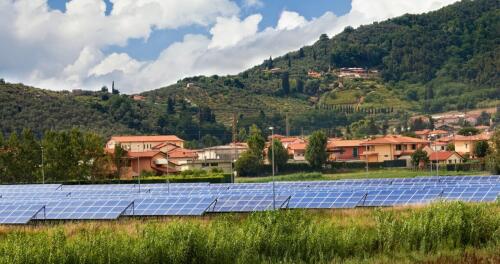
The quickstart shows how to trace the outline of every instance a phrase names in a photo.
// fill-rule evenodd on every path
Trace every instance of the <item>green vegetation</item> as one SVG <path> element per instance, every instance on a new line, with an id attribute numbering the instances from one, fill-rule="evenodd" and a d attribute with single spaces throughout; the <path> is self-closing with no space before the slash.
<path id="1" fill-rule="evenodd" d="M 327 180 L 359 179 L 370 178 L 408 178 L 420 176 L 430 176 L 435 175 L 435 170 L 431 175 L 431 172 L 397 168 L 398 169 L 369 169 L 368 173 L 364 170 L 355 170 L 343 172 L 337 172 L 333 173 L 329 172 L 308 172 L 285 174 L 275 176 L 275 181 L 304 181 Z M 489 175 L 489 173 L 485 171 L 447 171 L 443 168 L 440 168 L 440 176 L 447 175 L 451 176 L 462 175 Z M 236 178 L 237 182 L 244 183 L 271 182 L 272 178 L 268 176 L 264 177 L 243 177 Z"/>
<path id="2" fill-rule="evenodd" d="M 325 163 L 328 157 L 326 152 L 327 142 L 327 137 L 324 132 L 320 131 L 316 131 L 309 137 L 309 141 L 306 148 L 305 153 L 305 158 L 312 168 L 321 169 Z"/>
<path id="3" fill-rule="evenodd" d="M 489 153 L 486 157 L 486 164 L 491 173 L 496 174 L 500 174 L 500 129 L 497 129 L 494 134 L 491 141 L 492 141 L 492 148 L 489 149 Z"/>
<path id="4" fill-rule="evenodd" d="M 274 165 L 276 169 L 276 171 L 280 171 L 280 169 L 284 168 L 286 165 L 289 157 L 287 149 L 286 150 L 280 140 L 274 139 L 272 141 L 272 146 L 268 147 L 267 159 L 268 159 L 269 164 L 272 164 L 274 158 Z M 273 154 L 274 151 L 274 156 Z"/>
<path id="5" fill-rule="evenodd" d="M 99 180 L 108 179 L 113 177 L 110 165 L 112 162 L 109 156 L 104 154 L 103 145 L 103 140 L 99 135 L 89 132 L 82 132 L 78 129 L 74 129 L 66 131 L 48 131 L 41 140 L 37 140 L 33 132 L 26 128 L 19 136 L 15 133 L 11 133 L 9 138 L 2 143 L 0 140 L 0 183 L 32 183 L 46 181 L 44 182 Z M 42 169 L 42 155 L 43 157 L 43 172 Z"/>
<path id="6" fill-rule="evenodd" d="M 126 220 L 108 223 L 99 222 L 41 225 L 30 228 L 2 227 L 0 245 L 0 263 L 279 263 L 321 263 L 344 262 L 352 263 L 423 262 L 431 263 L 483 261 L 493 263 L 499 261 L 500 208 L 498 203 L 492 204 L 437 203 L 426 208 L 362 209 L 311 211 L 285 211 L 257 213 L 246 216 L 236 215 L 216 216 L 198 219 L 140 220 Z"/>

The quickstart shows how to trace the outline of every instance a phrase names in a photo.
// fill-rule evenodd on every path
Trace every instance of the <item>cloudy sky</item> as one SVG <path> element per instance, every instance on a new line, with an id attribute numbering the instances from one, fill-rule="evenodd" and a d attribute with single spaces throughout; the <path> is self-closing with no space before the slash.
<path id="1" fill-rule="evenodd" d="M 350 25 L 355 27 L 408 13 L 419 13 L 435 10 L 457 0 L 228 0 L 4 0 L 0 0 L 0 77 L 12 82 L 20 82 L 39 87 L 56 90 L 81 88 L 95 90 L 114 81 L 121 92 L 132 93 L 158 88 L 175 82 L 184 77 L 196 75 L 233 74 L 259 63 L 270 56 L 277 56 L 315 42 L 323 32 L 331 36 L 342 31 L 345 26 Z"/>

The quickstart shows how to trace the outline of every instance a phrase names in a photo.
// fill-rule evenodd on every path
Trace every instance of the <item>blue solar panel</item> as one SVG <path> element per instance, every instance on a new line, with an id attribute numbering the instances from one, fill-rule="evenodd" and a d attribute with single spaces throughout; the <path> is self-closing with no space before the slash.
<path id="1" fill-rule="evenodd" d="M 366 196 L 366 192 L 337 192 L 339 193 L 331 192 L 301 192 L 292 194 L 290 200 L 288 207 L 291 208 L 314 208 L 318 209 L 325 208 L 353 208 L 359 205 L 362 199 Z"/>
<path id="2" fill-rule="evenodd" d="M 0 204 L 0 224 L 25 224 L 29 222 L 35 215 L 44 209 L 44 205 L 38 204 L 19 204 L 14 203 L 10 204 Z"/>
<path id="3" fill-rule="evenodd" d="M 275 209 L 286 208 L 289 200 L 291 196 L 277 196 L 273 199 L 273 195 L 253 195 L 251 196 L 227 196 L 219 197 L 211 208 L 210 210 L 214 212 L 245 212 L 266 211 Z"/>
<path id="4" fill-rule="evenodd" d="M 207 197 L 196 197 L 193 196 L 189 197 L 181 197 L 149 198 L 135 199 L 132 213 L 129 209 L 126 214 L 128 215 L 143 216 L 156 216 L 179 215 L 183 215 L 187 216 L 192 215 L 201 215 L 215 202 L 215 198 Z"/>
<path id="5" fill-rule="evenodd" d="M 497 200 L 500 194 L 500 191 L 498 187 L 491 186 L 489 187 L 467 187 L 463 188 L 459 187 L 444 188 L 442 198 L 446 200 L 458 200 L 468 202 L 492 202 Z"/>
<path id="6" fill-rule="evenodd" d="M 87 220 L 114 219 L 118 218 L 124 211 L 132 205 L 133 201 L 131 200 L 66 200 L 62 201 L 50 201 L 45 204 L 45 210 L 44 215 L 37 214 L 35 218 L 37 219 L 54 220 Z"/>
<path id="7" fill-rule="evenodd" d="M 419 190 L 411 189 L 409 190 L 389 190 L 369 191 L 365 199 L 362 204 L 362 206 L 391 206 L 396 205 L 419 204 L 423 204 L 428 203 L 438 198 L 442 194 L 443 190 L 441 189 L 437 189 Z"/>

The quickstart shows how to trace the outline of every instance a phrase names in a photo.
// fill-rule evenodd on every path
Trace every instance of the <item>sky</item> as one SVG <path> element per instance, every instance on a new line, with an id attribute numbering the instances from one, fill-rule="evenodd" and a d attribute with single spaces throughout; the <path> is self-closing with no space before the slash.
<path id="1" fill-rule="evenodd" d="M 260 63 L 270 56 L 276 57 L 313 43 L 325 32 L 331 37 L 339 33 L 347 26 L 356 27 L 409 13 L 417 14 L 435 10 L 452 3 L 457 0 L 250 0 L 43 0 L 0 0 L 0 77 L 10 82 L 20 82 L 37 87 L 55 90 L 65 90 L 80 89 L 97 90 L 113 81 L 119 90 L 126 93 L 136 93 L 169 85 L 185 77 L 200 75 L 219 75 L 234 74 Z"/>

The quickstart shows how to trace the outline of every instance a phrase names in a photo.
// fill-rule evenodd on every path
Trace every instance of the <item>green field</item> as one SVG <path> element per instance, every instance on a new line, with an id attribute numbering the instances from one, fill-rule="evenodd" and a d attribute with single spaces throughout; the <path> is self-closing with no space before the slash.
<path id="1" fill-rule="evenodd" d="M 311 211 L 293 210 L 248 214 L 212 215 L 194 218 L 182 218 L 126 219 L 110 222 L 83 222 L 43 224 L 25 227 L 0 227 L 0 263 L 341 263 L 500 263 L 500 204 L 437 203 L 430 206 L 380 209 L 363 208 L 346 210 L 323 210 Z"/>
<path id="2" fill-rule="evenodd" d="M 368 173 L 364 170 L 357 170 L 345 172 L 333 173 L 321 173 L 319 172 L 286 174 L 274 176 L 276 181 L 302 181 L 325 180 L 357 179 L 370 178 L 404 178 L 435 175 L 435 170 L 431 175 L 431 171 L 418 171 L 407 169 L 372 169 Z M 489 175 L 489 172 L 483 171 L 474 171 L 470 172 L 458 171 L 440 171 L 440 176 L 449 175 L 449 176 L 462 175 Z M 272 177 L 268 176 L 263 177 L 241 177 L 237 178 L 237 182 L 246 183 L 267 182 L 272 181 Z"/>

